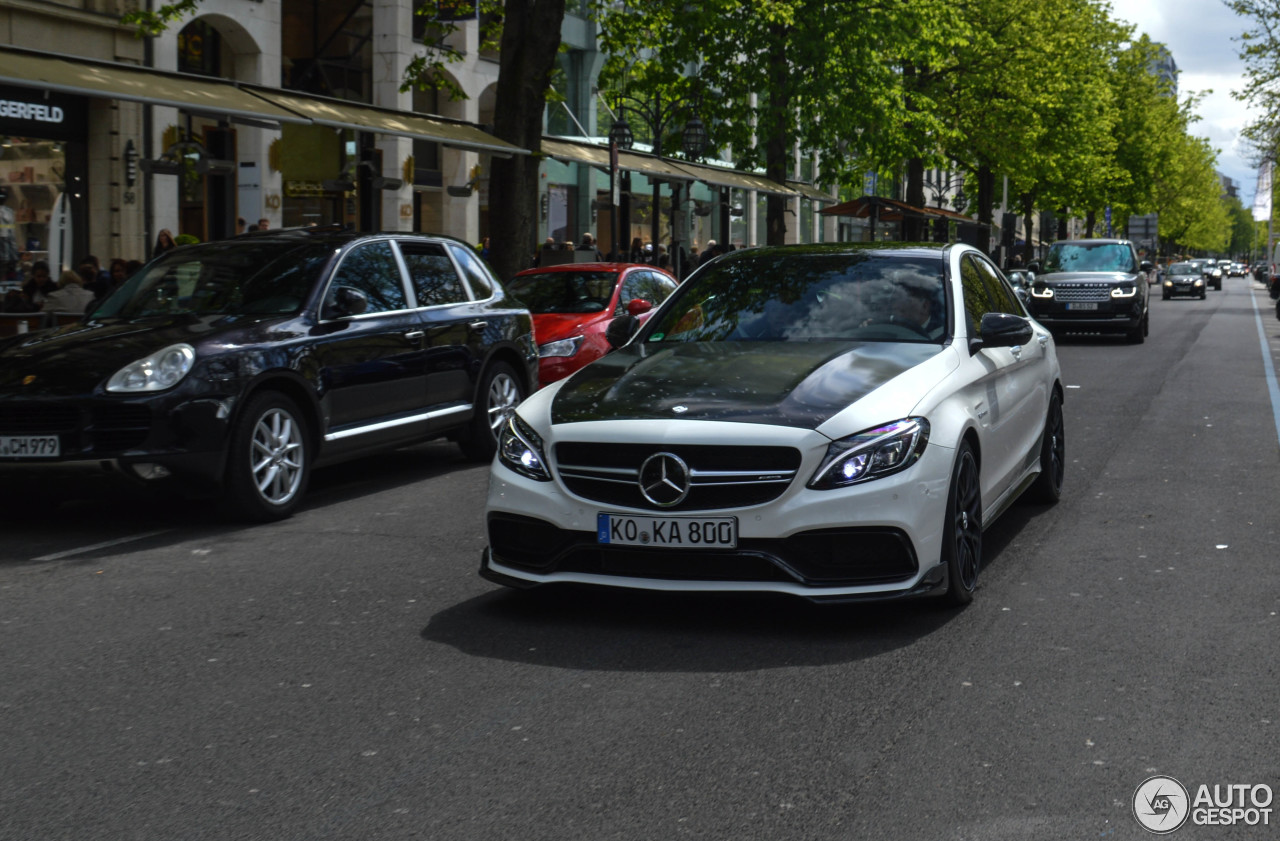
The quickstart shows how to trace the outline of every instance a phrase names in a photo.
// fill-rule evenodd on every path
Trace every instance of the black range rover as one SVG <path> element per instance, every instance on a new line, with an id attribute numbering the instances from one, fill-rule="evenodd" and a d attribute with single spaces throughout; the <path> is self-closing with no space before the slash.
<path id="1" fill-rule="evenodd" d="M 238 513 L 260 521 L 288 516 L 300 502 L 313 466 L 444 436 L 457 441 L 467 456 L 488 461 L 496 449 L 496 432 L 537 382 L 537 356 L 529 312 L 506 293 L 467 244 L 450 238 L 410 234 L 358 234 L 333 228 L 280 229 L 174 250 L 147 265 L 77 324 L 0 340 L 0 481 L 13 482 L 15 471 L 105 465 L 139 479 L 180 484 L 182 490 L 222 495 Z"/>
<path id="2" fill-rule="evenodd" d="M 1115 239 L 1062 240 L 1051 245 L 1043 265 L 1033 263 L 1030 268 L 1037 273 L 1027 300 L 1032 315 L 1056 335 L 1067 332 L 1093 332 L 1122 333 L 1132 343 L 1142 343 L 1149 331 L 1149 307 L 1148 286 L 1144 273 L 1152 268 L 1151 263 L 1140 261 L 1131 241 Z"/>

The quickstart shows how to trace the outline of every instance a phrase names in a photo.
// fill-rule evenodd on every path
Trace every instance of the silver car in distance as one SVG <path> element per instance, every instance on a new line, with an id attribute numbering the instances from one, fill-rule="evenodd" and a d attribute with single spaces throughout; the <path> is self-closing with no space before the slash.
<path id="1" fill-rule="evenodd" d="M 621 315 L 608 328 L 615 352 L 526 399 L 502 431 L 491 474 L 481 575 L 517 589 L 562 582 L 648 590 L 785 593 L 822 602 L 937 595 L 959 606 L 971 600 L 983 562 L 983 530 L 1025 492 L 1042 504 L 1058 501 L 1064 476 L 1063 390 L 1054 343 L 1049 331 L 1032 319 L 1007 281 L 986 255 L 967 245 L 836 244 L 758 248 L 733 252 L 692 274 L 644 325 Z"/>

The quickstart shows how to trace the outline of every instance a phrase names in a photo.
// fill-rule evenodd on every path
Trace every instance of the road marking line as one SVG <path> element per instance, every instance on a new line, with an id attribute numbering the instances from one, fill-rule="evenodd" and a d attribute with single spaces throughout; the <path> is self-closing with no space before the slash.
<path id="1" fill-rule="evenodd" d="M 34 561 L 54 561 L 122 544 L 145 539 L 167 533 L 172 529 L 162 529 L 135 535 L 116 539 L 78 548 L 50 554 L 35 558 Z"/>
<path id="2" fill-rule="evenodd" d="M 1280 442 L 1280 387 L 1277 383 L 1275 368 L 1269 353 L 1268 342 L 1256 296 L 1252 288 L 1250 292 L 1255 313 L 1255 317 L 1260 343 L 1267 382 L 1273 409 L 1273 415 L 1275 422 L 1278 442 Z"/>

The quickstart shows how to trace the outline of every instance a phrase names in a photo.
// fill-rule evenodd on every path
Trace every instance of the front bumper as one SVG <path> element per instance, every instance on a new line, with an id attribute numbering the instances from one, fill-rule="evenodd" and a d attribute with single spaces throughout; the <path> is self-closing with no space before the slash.
<path id="1" fill-rule="evenodd" d="M 1142 322 L 1144 306 L 1140 296 L 1128 299 L 1110 299 L 1088 302 L 1060 302 L 1053 299 L 1032 299 L 1029 308 L 1034 318 L 1046 327 L 1056 331 L 1128 332 L 1137 328 Z M 1083 303 L 1094 304 L 1094 309 L 1081 308 Z"/>
<path id="2" fill-rule="evenodd" d="M 705 592 L 767 592 L 794 595 L 817 601 L 855 601 L 898 598 L 937 592 L 946 584 L 941 545 L 953 450 L 931 443 L 918 463 L 899 474 L 837 490 L 817 491 L 804 487 L 816 466 L 816 458 L 807 458 L 789 488 L 772 502 L 740 508 L 677 512 L 681 516 L 737 517 L 739 545 L 733 549 L 688 549 L 608 546 L 597 543 L 596 520 L 598 513 L 654 514 L 595 502 L 570 494 L 559 481 L 541 483 L 518 475 L 496 462 L 492 466 L 486 520 L 489 543 L 481 562 L 481 575 L 508 586 L 529 587 L 553 583 L 573 583 L 646 590 Z"/>

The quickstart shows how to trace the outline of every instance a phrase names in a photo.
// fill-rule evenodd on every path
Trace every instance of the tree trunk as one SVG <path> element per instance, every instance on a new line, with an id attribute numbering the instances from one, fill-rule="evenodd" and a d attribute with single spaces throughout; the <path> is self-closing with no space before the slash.
<path id="1" fill-rule="evenodd" d="M 791 135 L 794 119 L 791 104 L 789 69 L 787 65 L 787 45 L 792 33 L 787 24 L 773 23 L 769 26 L 773 37 L 770 49 L 770 63 L 773 69 L 775 81 L 768 94 L 767 109 L 762 129 L 766 156 L 766 177 L 780 184 L 785 184 L 793 167 Z M 766 241 L 768 245 L 782 245 L 786 243 L 786 197 L 769 193 L 766 200 Z"/>
<path id="2" fill-rule="evenodd" d="M 541 138 L 546 94 L 561 40 L 560 34 L 565 12 L 565 0 L 505 0 L 498 80 L 495 93 L 494 135 L 533 153 L 505 158 L 493 156 L 489 190 L 490 204 L 491 265 L 500 280 L 505 281 L 529 265 L 536 246 Z"/>
<path id="3" fill-rule="evenodd" d="M 1034 244 L 1033 239 L 1034 235 L 1033 222 L 1035 200 L 1033 195 L 1025 192 L 1022 196 L 1022 208 L 1024 223 L 1024 232 L 1025 236 L 1023 254 L 1023 265 L 1029 264 L 1034 258 Z"/>
<path id="4" fill-rule="evenodd" d="M 1056 240 L 1064 240 L 1068 238 L 1068 212 L 1065 207 L 1059 210 L 1057 221 L 1057 231 Z"/>
<path id="5" fill-rule="evenodd" d="M 1094 230 L 1096 223 L 1096 211 L 1091 210 L 1086 213 L 1085 222 L 1085 238 L 1093 238 L 1094 234 Z"/>
<path id="6" fill-rule="evenodd" d="M 905 200 L 907 204 L 920 208 L 925 208 L 924 185 L 923 187 L 924 173 L 923 160 L 918 157 L 908 158 L 906 165 L 906 179 Z M 904 240 L 914 242 L 926 241 L 925 228 L 927 220 L 918 218 L 909 217 L 904 219 Z"/>

